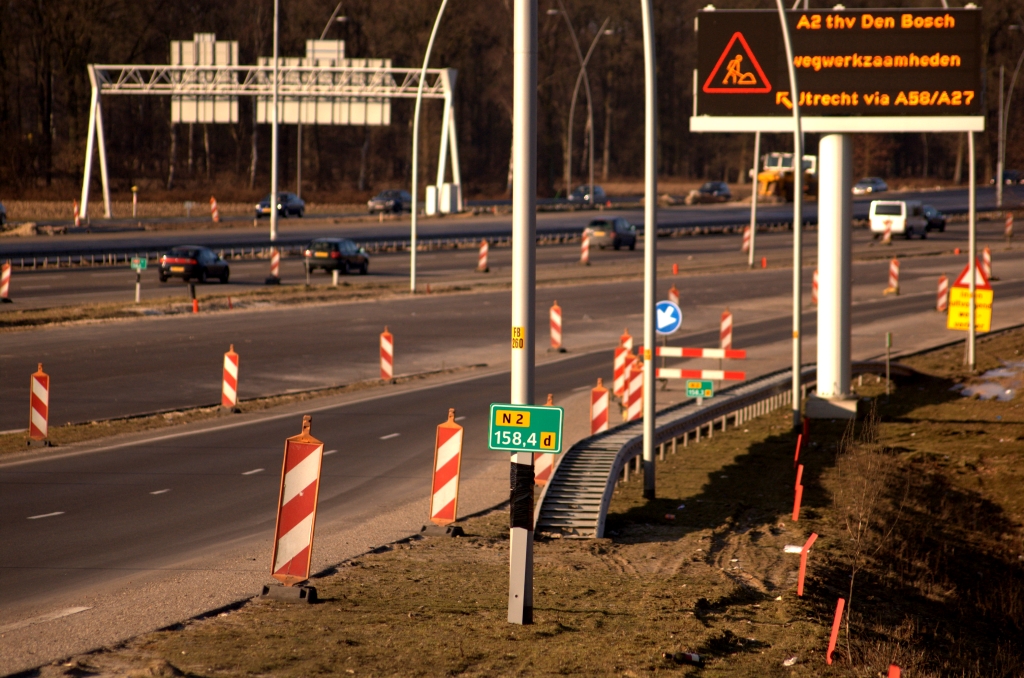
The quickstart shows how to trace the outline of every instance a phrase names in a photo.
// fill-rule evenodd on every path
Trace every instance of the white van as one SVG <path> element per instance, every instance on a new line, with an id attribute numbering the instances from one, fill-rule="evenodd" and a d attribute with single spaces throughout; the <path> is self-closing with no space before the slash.
<path id="1" fill-rule="evenodd" d="M 880 200 L 871 201 L 869 210 L 870 228 L 873 233 L 883 234 L 888 228 L 893 235 L 902 235 L 908 239 L 917 234 L 923 239 L 927 237 L 927 218 L 923 215 L 922 203 L 918 201 Z"/>

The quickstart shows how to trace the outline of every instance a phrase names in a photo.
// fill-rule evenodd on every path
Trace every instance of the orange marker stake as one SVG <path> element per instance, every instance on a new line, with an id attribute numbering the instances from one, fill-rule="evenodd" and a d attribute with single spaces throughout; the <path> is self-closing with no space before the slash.
<path id="1" fill-rule="evenodd" d="M 830 639 L 826 656 L 826 661 L 828 665 L 832 665 L 832 655 L 836 646 L 843 611 L 845 604 L 845 599 L 839 597 L 831 632 Z"/>
<path id="2" fill-rule="evenodd" d="M 894 664 L 890 664 L 888 672 L 888 678 L 901 678 L 901 671 L 900 667 Z"/>
<path id="3" fill-rule="evenodd" d="M 798 597 L 802 597 L 805 578 L 806 567 L 808 554 L 811 547 L 818 537 L 817 533 L 812 533 L 802 549 L 800 563 L 797 590 Z"/>
<path id="4" fill-rule="evenodd" d="M 797 467 L 800 455 L 802 445 L 803 435 L 802 433 L 798 435 L 795 450 L 794 462 L 793 463 L 795 468 Z"/>

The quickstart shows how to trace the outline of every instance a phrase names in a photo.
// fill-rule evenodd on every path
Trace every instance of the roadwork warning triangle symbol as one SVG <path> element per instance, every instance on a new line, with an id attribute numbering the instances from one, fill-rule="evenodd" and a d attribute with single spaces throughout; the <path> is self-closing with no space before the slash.
<path id="1" fill-rule="evenodd" d="M 976 289 L 992 289 L 989 280 L 986 276 L 979 262 L 975 262 L 975 283 Z M 970 264 L 968 264 L 954 282 L 953 287 L 964 288 L 969 288 L 970 284 Z"/>
<path id="2" fill-rule="evenodd" d="M 772 91 L 772 87 L 741 32 L 736 32 L 732 36 L 702 88 L 705 93 L 725 93 L 732 94 L 755 93 L 767 93 Z M 725 72 L 721 74 L 723 63 L 726 63 Z"/>

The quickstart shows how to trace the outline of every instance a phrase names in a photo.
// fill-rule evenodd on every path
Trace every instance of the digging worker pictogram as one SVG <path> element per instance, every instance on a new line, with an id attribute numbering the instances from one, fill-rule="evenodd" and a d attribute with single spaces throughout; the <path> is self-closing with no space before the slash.
<path id="1" fill-rule="evenodd" d="M 743 58 L 743 54 L 738 54 L 727 63 L 727 72 L 723 79 L 723 84 L 748 85 L 754 85 L 758 83 L 755 76 L 752 72 L 741 72 Z"/>

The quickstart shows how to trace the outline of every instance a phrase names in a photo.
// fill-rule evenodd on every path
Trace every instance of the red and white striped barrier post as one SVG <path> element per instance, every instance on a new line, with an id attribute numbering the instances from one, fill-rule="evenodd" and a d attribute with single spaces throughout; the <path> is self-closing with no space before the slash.
<path id="1" fill-rule="evenodd" d="M 488 260 L 489 246 L 487 240 L 482 240 L 479 248 L 477 272 L 485 273 L 489 272 Z"/>
<path id="2" fill-rule="evenodd" d="M 607 431 L 609 427 L 609 391 L 603 385 L 603 380 L 598 377 L 597 385 L 591 392 L 591 405 L 590 409 L 591 427 L 591 435 Z"/>
<path id="3" fill-rule="evenodd" d="M 628 332 L 628 328 L 624 329 L 624 333 L 620 337 L 620 346 L 630 351 L 632 350 L 633 346 L 633 338 Z"/>
<path id="4" fill-rule="evenodd" d="M 43 365 L 39 362 L 37 372 L 32 374 L 30 380 L 30 421 L 29 432 L 30 444 L 47 444 L 50 379 L 49 375 L 43 372 Z"/>
<path id="5" fill-rule="evenodd" d="M 580 264 L 588 266 L 590 265 L 589 257 L 590 243 L 590 235 L 589 230 L 584 233 L 581 244 Z"/>
<path id="6" fill-rule="evenodd" d="M 280 252 L 276 247 L 272 247 L 270 255 L 270 275 L 265 282 L 268 284 L 280 284 L 281 280 L 280 275 L 280 261 L 281 259 Z"/>
<path id="7" fill-rule="evenodd" d="M 992 280 L 996 280 L 992 273 L 992 257 L 990 248 L 986 246 L 983 249 L 981 267 L 982 271 L 987 279 Z"/>
<path id="8" fill-rule="evenodd" d="M 943 275 L 938 278 L 936 311 L 940 312 L 945 312 L 948 307 L 948 279 L 946 275 Z"/>
<path id="9" fill-rule="evenodd" d="M 801 507 L 803 489 L 802 482 L 801 484 L 804 466 L 802 464 L 797 466 L 797 471 L 792 519 L 793 523 L 799 521 L 799 515 Z"/>
<path id="10" fill-rule="evenodd" d="M 1007 247 L 1011 246 L 1010 245 L 1013 234 L 1013 227 L 1014 217 L 1012 212 L 1008 212 L 1005 219 L 1004 236 L 1006 240 Z"/>
<path id="11" fill-rule="evenodd" d="M 627 390 L 627 412 L 626 421 L 634 421 L 640 419 L 643 413 L 643 374 L 642 363 L 638 358 L 631 363 L 629 370 Z"/>
<path id="12" fill-rule="evenodd" d="M 732 350 L 733 316 L 727 308 L 721 315 L 720 328 L 720 347 L 725 350 Z"/>
<path id="13" fill-rule="evenodd" d="M 656 368 L 655 375 L 657 379 L 692 379 L 726 381 L 742 381 L 746 379 L 746 372 L 738 371 L 716 370 L 689 370 L 673 368 Z"/>
<path id="14" fill-rule="evenodd" d="M 218 205 L 215 197 L 211 196 L 210 205 L 212 221 L 218 223 L 221 221 L 219 211 Z"/>
<path id="15" fill-rule="evenodd" d="M 393 336 L 388 330 L 387 326 L 380 336 L 380 367 L 381 379 L 386 381 L 393 379 L 393 363 L 394 343 Z"/>
<path id="16" fill-rule="evenodd" d="M 813 274 L 812 283 L 812 304 L 817 306 L 818 302 L 818 294 L 819 286 L 818 279 L 819 275 L 818 273 L 818 269 L 815 269 Z"/>
<path id="17" fill-rule="evenodd" d="M 555 300 L 549 311 L 550 325 L 550 333 L 551 349 L 555 351 L 563 351 L 562 344 L 562 310 Z"/>
<path id="18" fill-rule="evenodd" d="M 677 305 L 679 305 L 679 290 L 673 284 L 668 291 L 668 300 L 671 301 Z"/>
<path id="19" fill-rule="evenodd" d="M 885 219 L 883 222 L 884 228 L 882 242 L 882 244 L 891 245 L 892 237 L 892 219 Z"/>
<path id="20" fill-rule="evenodd" d="M 743 234 L 741 251 L 744 253 L 748 253 L 750 249 L 751 231 L 749 226 L 745 226 L 743 230 Z"/>
<path id="21" fill-rule="evenodd" d="M 613 371 L 613 393 L 619 397 L 623 396 L 626 390 L 626 383 L 629 363 L 632 356 L 631 351 L 621 346 L 616 348 L 614 352 Z"/>
<path id="22" fill-rule="evenodd" d="M 450 407 L 447 421 L 437 426 L 435 444 L 432 491 L 430 502 L 430 521 L 439 526 L 445 526 L 456 522 L 464 428 L 455 422 L 455 409 Z"/>
<path id="23" fill-rule="evenodd" d="M 303 415 L 301 434 L 286 439 L 285 443 L 275 533 L 271 574 L 289 588 L 308 580 L 309 575 L 319 488 L 320 475 L 324 444 L 310 435 L 311 415 Z"/>
<path id="24" fill-rule="evenodd" d="M 826 655 L 826 661 L 828 665 L 832 665 L 832 655 L 836 646 L 846 600 L 843 598 L 838 598 L 836 610 L 832 626 L 830 638 Z"/>
<path id="25" fill-rule="evenodd" d="M 897 258 L 893 258 L 890 262 L 888 276 L 888 286 L 883 292 L 883 296 L 890 294 L 899 295 L 900 291 L 899 286 L 899 281 L 900 263 Z"/>
<path id="26" fill-rule="evenodd" d="M 10 285 L 12 269 L 10 261 L 7 261 L 0 265 L 0 303 L 12 303 L 10 296 Z"/>
<path id="27" fill-rule="evenodd" d="M 543 453 L 534 453 L 533 457 L 534 469 L 534 480 L 536 485 L 544 486 L 550 481 L 554 468 L 554 455 Z M 546 400 L 545 406 L 550 407 L 554 406 L 553 399 L 553 394 L 549 393 Z"/>
<path id="28" fill-rule="evenodd" d="M 234 350 L 232 343 L 229 347 L 229 351 L 224 354 L 222 386 L 222 399 L 221 408 L 236 413 L 240 411 L 237 405 L 238 397 L 237 393 L 238 387 L 238 378 L 239 356 Z"/>
<path id="29" fill-rule="evenodd" d="M 813 531 L 808 540 L 801 549 L 800 562 L 797 587 L 797 596 L 802 598 L 805 579 L 808 554 L 811 547 L 818 537 Z"/>
<path id="30" fill-rule="evenodd" d="M 80 207 L 76 199 L 73 204 L 74 227 L 81 227 Z"/>

